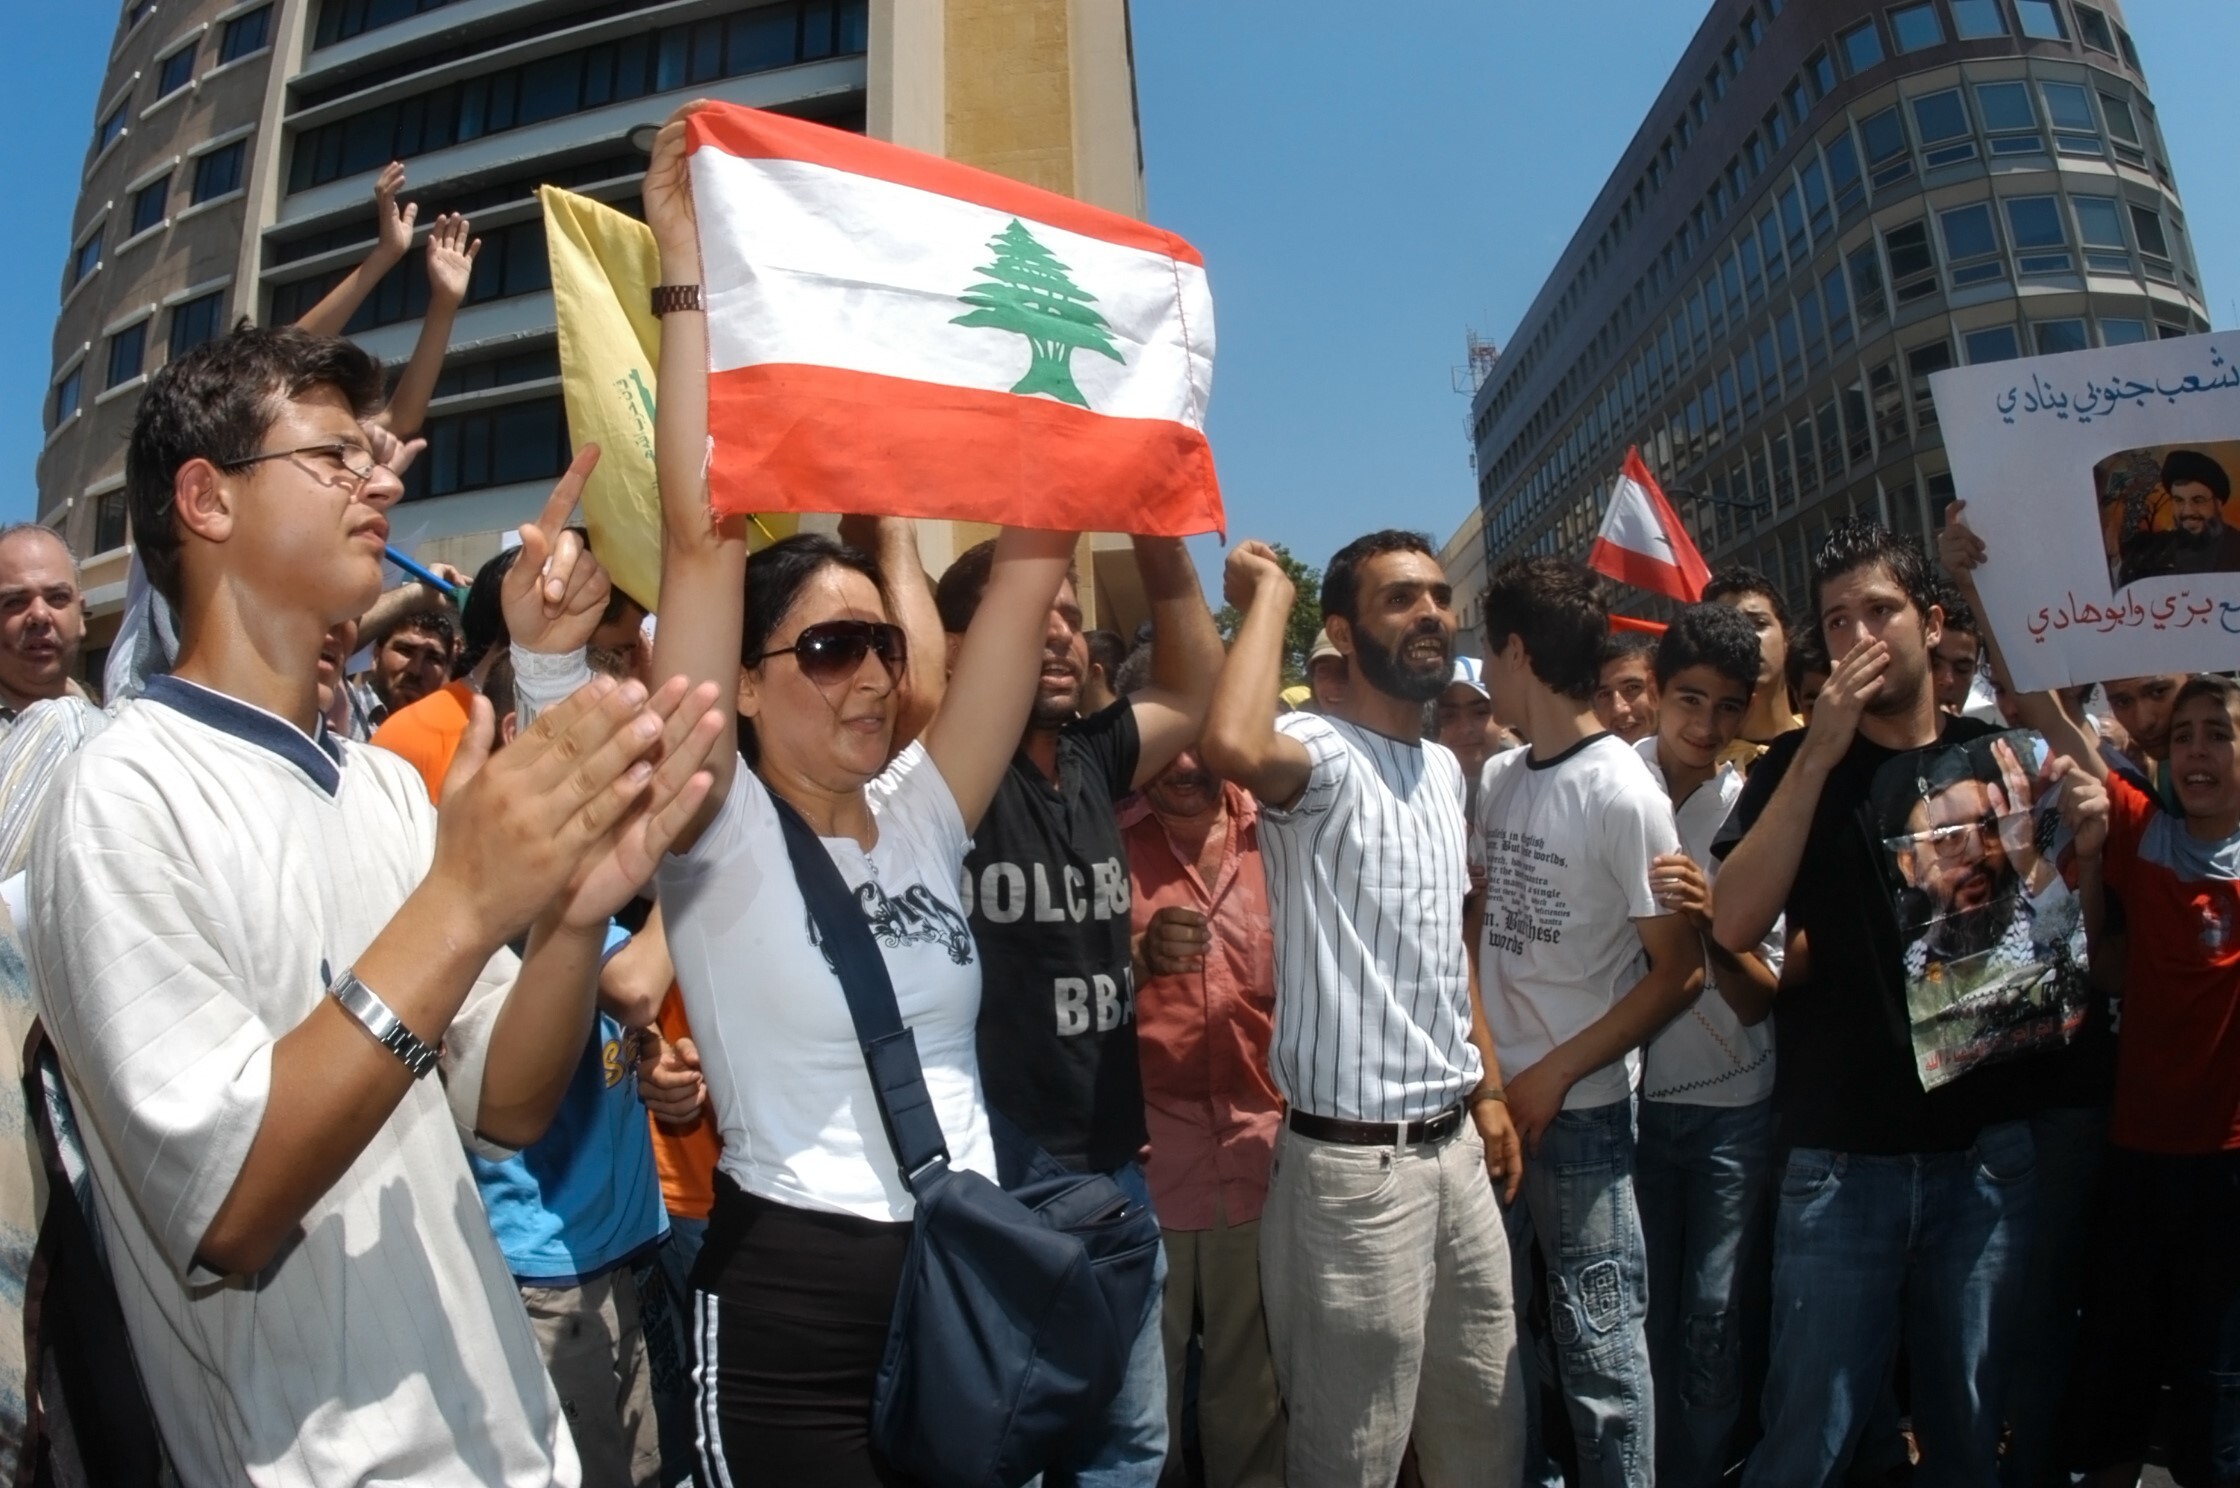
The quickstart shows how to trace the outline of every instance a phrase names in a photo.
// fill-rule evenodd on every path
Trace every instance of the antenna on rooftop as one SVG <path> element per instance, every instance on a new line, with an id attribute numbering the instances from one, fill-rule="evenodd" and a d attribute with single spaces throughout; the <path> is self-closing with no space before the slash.
<path id="1" fill-rule="evenodd" d="M 1453 391 L 1474 396 L 1485 384 L 1500 359 L 1500 351 L 1491 340 L 1480 336 L 1474 329 L 1466 329 L 1466 365 L 1449 369 Z"/>

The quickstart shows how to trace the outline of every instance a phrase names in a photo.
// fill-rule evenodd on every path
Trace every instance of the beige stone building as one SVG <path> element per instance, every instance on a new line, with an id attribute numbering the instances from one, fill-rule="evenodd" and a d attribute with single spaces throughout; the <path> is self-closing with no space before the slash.
<path id="1" fill-rule="evenodd" d="M 282 323 L 303 314 L 374 246 L 374 177 L 390 159 L 404 162 L 423 233 L 439 211 L 467 212 L 483 245 L 424 432 L 430 441 L 392 523 L 400 548 L 469 567 L 533 509 L 568 458 L 537 184 L 554 183 L 633 211 L 644 160 L 629 136 L 694 96 L 772 108 L 936 152 L 1137 216 L 1143 211 L 1143 180 L 1126 0 L 202 0 L 129 0 L 102 83 L 60 293 L 38 478 L 39 516 L 88 557 L 89 670 L 96 673 L 119 607 L 129 550 L 122 495 L 124 444 L 139 390 L 156 367 L 244 316 Z M 417 244 L 357 312 L 347 332 L 396 369 L 411 353 L 428 293 Z M 1132 627 L 1143 609 L 1124 543 L 1084 543 L 1084 596 L 1103 623 Z M 935 569 L 981 534 L 929 523 L 922 542 Z"/>

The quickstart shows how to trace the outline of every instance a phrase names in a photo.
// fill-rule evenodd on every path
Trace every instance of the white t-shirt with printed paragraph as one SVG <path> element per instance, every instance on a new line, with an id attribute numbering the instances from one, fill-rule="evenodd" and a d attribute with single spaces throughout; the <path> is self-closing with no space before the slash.
<path id="1" fill-rule="evenodd" d="M 1679 845 L 1668 798 L 1632 748 L 1614 734 L 1600 733 L 1549 759 L 1535 761 L 1529 749 L 1511 750 L 1489 760 L 1482 775 L 1478 814 L 1470 840 L 1472 863 L 1484 866 L 1486 897 L 1478 962 L 1481 992 L 1505 1082 L 1514 1078 L 1604 1015 L 1647 971 L 1647 958 L 1632 920 L 1662 915 L 1649 883 L 1649 861 Z M 1636 1051 L 1578 1080 L 1566 1098 L 1565 1109 L 1596 1108 L 1629 1097 L 1640 1065 Z"/>
<path id="2" fill-rule="evenodd" d="M 502 950 L 475 984 L 442 1041 L 440 1073 L 417 1082 L 260 1277 L 221 1279 L 195 1262 L 196 1249 L 235 1181 L 268 1109 L 274 1044 L 303 1021 L 425 877 L 433 857 L 436 815 L 413 767 L 383 749 L 313 740 L 277 716 L 174 678 L 161 678 L 62 769 L 32 851 L 27 935 L 39 1007 L 58 1051 L 87 1151 L 112 1274 L 151 1403 L 182 1482 L 292 1488 L 373 1482 L 537 1488 L 578 1482 L 578 1460 L 526 1315 L 461 1149 L 478 1113 L 487 1040 L 520 964 Z"/>
<path id="3" fill-rule="evenodd" d="M 1717 989 L 1716 971 L 1707 965 L 1705 988 L 1695 1003 L 1666 1026 L 1644 1049 L 1643 1099 L 1691 1105 L 1739 1107 L 1770 1098 L 1775 1080 L 1772 1019 L 1745 1027 Z M 1692 792 L 1674 811 L 1681 847 L 1715 885 L 1720 865 L 1710 846 L 1745 784 L 1743 775 L 1730 762 Z M 1757 951 L 1777 977 L 1785 948 L 1785 923 L 1778 916 Z M 1661 787 L 1666 783 L 1657 759 L 1657 739 L 1652 735 L 1635 746 Z"/>
<path id="4" fill-rule="evenodd" d="M 815 936 L 768 788 L 742 765 L 715 817 L 688 853 L 667 858 L 658 876 L 668 942 L 723 1144 L 719 1168 L 748 1193 L 785 1205 L 890 1222 L 910 1220 L 915 1203 L 902 1183 L 842 988 Z M 969 838 L 947 782 L 918 743 L 898 755 L 868 793 L 879 831 L 869 854 L 851 839 L 822 839 L 844 880 L 854 889 L 886 962 L 903 1022 L 913 1030 L 924 1078 L 955 1167 L 996 1178 L 996 1162 L 975 1050 L 982 972 L 968 922 L 956 896 Z"/>

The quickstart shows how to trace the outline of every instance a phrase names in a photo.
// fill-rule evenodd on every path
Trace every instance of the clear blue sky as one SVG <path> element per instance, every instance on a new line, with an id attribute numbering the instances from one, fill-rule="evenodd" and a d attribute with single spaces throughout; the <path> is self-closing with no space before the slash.
<path id="1" fill-rule="evenodd" d="M 1393 6 L 1134 0 L 1135 39 L 1152 217 L 1196 242 L 1208 261 L 1221 329 L 1211 427 L 1232 533 L 1283 541 L 1313 563 L 1368 526 L 1419 525 L 1443 541 L 1474 499 L 1465 432 L 1468 400 L 1450 387 L 1467 326 L 1505 342 L 1693 31 L 1704 8 L 1687 0 L 1606 0 L 1590 27 L 1573 4 L 1432 0 Z M 0 276 L 13 301 L 0 329 L 0 519 L 30 516 L 57 285 L 115 7 L 112 0 L 23 5 L 0 57 L 0 88 L 13 147 L 11 229 L 0 235 Z M 2164 123 L 2217 327 L 2234 327 L 2240 286 L 2240 202 L 2229 161 L 2233 58 L 2240 57 L 2240 5 L 2227 0 L 2133 0 L 2130 19 Z"/>

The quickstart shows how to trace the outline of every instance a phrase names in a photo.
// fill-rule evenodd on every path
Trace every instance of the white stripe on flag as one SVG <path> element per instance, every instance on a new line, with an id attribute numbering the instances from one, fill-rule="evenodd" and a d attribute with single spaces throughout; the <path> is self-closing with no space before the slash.
<path id="1" fill-rule="evenodd" d="M 952 323 L 974 308 L 959 300 L 996 256 L 989 243 L 1013 221 L 1013 215 L 947 196 L 807 162 L 738 157 L 705 147 L 690 157 L 704 258 L 711 366 L 717 372 L 764 363 L 815 365 L 1004 392 L 1025 375 L 1030 351 L 1022 335 Z M 1176 421 L 1202 430 L 1214 348 L 1211 300 L 1202 267 L 1028 221 L 1032 236 L 1064 265 L 1071 282 L 1091 296 L 1125 362 L 1082 348 L 1069 359 L 1072 375 L 1095 413 Z"/>
<path id="2" fill-rule="evenodd" d="M 1665 532 L 1647 492 L 1631 479 L 1621 475 L 1613 491 L 1611 503 L 1599 536 L 1615 545 L 1678 569 L 1679 560 L 1670 537 Z"/>

